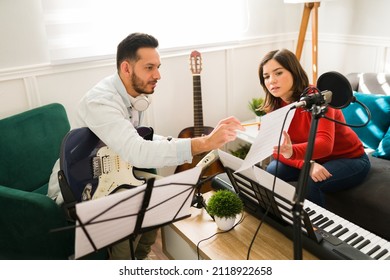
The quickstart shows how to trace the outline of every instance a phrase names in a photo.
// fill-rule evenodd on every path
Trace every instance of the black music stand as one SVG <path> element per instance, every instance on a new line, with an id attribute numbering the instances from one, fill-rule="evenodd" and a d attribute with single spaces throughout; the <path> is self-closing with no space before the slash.
<path id="1" fill-rule="evenodd" d="M 78 224 L 76 230 L 76 258 L 82 257 L 84 253 L 91 253 L 97 250 L 111 245 L 128 238 L 153 229 L 158 228 L 190 216 L 189 212 L 196 184 L 177 183 L 159 184 L 155 184 L 154 177 L 147 181 L 146 187 L 142 186 L 136 188 L 84 203 L 80 203 L 76 205 L 76 211 L 78 218 Z M 123 236 L 115 235 L 115 231 L 124 232 Z M 83 252 L 80 255 L 77 251 Z M 200 173 L 195 173 L 197 177 Z M 110 200 L 107 204 L 105 200 Z M 90 244 L 85 244 L 86 240 Z M 94 213 L 91 217 L 88 215 Z"/>
<path id="2" fill-rule="evenodd" d="M 161 227 L 190 216 L 189 210 L 191 206 L 193 196 L 200 174 L 201 168 L 196 167 L 189 170 L 158 180 L 154 178 L 148 179 L 146 184 L 125 191 L 112 194 L 101 198 L 80 203 L 76 203 L 74 212 L 76 219 L 76 225 L 69 227 L 53 230 L 55 231 L 76 229 L 75 258 L 79 258 L 127 239 L 133 239 L 137 235 L 144 232 Z M 134 248 L 131 247 L 132 258 L 134 259 Z"/>
<path id="3" fill-rule="evenodd" d="M 244 202 L 245 209 L 256 217 L 263 217 L 265 222 L 275 225 L 276 224 L 285 226 L 286 230 L 283 234 L 290 235 L 291 232 L 286 229 L 295 223 L 292 212 L 294 208 L 293 194 L 295 193 L 295 187 L 289 184 L 256 166 L 251 167 L 253 169 L 235 173 L 241 167 L 242 160 L 224 152 L 220 152 L 220 157 L 225 169 L 227 175 L 235 191 Z M 311 221 L 306 211 L 303 208 L 300 214 L 299 233 L 302 232 L 308 236 L 308 240 L 310 240 L 317 244 L 322 241 L 322 236 L 318 235 L 315 231 Z M 260 183 L 257 177 L 261 177 L 265 183 Z M 274 178 L 276 181 L 275 189 L 272 183 Z"/>

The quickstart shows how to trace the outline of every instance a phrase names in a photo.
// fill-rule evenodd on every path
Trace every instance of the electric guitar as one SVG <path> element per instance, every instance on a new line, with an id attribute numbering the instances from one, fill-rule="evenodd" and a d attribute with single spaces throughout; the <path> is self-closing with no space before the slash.
<path id="1" fill-rule="evenodd" d="M 201 88 L 201 79 L 202 61 L 201 54 L 197 51 L 192 51 L 190 55 L 190 69 L 192 73 L 193 79 L 193 96 L 194 118 L 194 126 L 186 128 L 181 131 L 178 136 L 180 138 L 192 138 L 210 134 L 214 127 L 204 126 L 203 121 L 202 95 Z M 215 159 L 216 153 L 212 152 L 205 156 L 206 153 L 194 156 L 193 160 L 191 164 L 187 163 L 181 165 L 176 168 L 175 173 L 190 169 L 197 165 L 203 165 L 203 161 L 206 160 L 207 164 L 205 171 L 202 176 L 205 177 L 219 173 L 224 172 L 223 166 L 219 159 Z M 211 190 L 211 183 L 209 182 L 202 187 L 202 192 L 205 192 Z M 210 155 L 213 159 L 212 163 L 208 162 Z"/>
<path id="2" fill-rule="evenodd" d="M 77 202 L 81 202 L 106 196 L 116 191 L 121 188 L 130 188 L 144 184 L 147 180 L 137 177 L 134 173 L 135 167 L 121 159 L 116 153 L 107 146 L 87 127 L 71 130 L 65 137 L 62 144 L 60 160 L 60 168 L 67 181 L 66 187 L 62 186 L 60 180 L 61 191 L 66 202 L 73 199 Z M 152 140 L 153 136 L 153 128 L 141 126 L 137 128 L 138 134 L 146 140 Z M 69 188 L 73 197 L 66 194 Z"/>

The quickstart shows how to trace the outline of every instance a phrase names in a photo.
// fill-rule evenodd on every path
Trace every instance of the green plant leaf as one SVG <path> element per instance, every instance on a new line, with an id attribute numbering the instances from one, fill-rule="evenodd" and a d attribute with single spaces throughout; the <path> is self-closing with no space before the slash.
<path id="1" fill-rule="evenodd" d="M 233 155 L 239 158 L 244 159 L 249 151 L 251 146 L 252 145 L 248 143 L 246 144 L 239 144 L 238 148 L 235 150 L 231 150 L 230 148 L 229 152 Z"/>
<path id="2" fill-rule="evenodd" d="M 259 110 L 260 106 L 263 104 L 264 100 L 264 99 L 260 97 L 258 98 L 252 98 L 252 100 L 248 102 L 248 106 L 251 111 L 257 116 L 262 116 L 266 114 L 265 111 L 261 110 Z"/>
<path id="3" fill-rule="evenodd" d="M 232 192 L 228 190 L 219 190 L 212 195 L 208 201 L 207 206 L 207 210 L 210 215 L 220 217 L 234 217 L 238 214 L 242 212 L 243 208 L 243 203 L 237 194 Z"/>

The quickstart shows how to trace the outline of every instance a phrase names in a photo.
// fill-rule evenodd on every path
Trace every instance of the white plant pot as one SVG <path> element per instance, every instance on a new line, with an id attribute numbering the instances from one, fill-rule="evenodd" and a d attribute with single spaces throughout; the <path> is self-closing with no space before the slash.
<path id="1" fill-rule="evenodd" d="M 219 217 L 215 216 L 214 218 L 217 225 L 219 229 L 224 230 L 224 231 L 229 230 L 233 227 L 235 223 L 236 217 L 224 218 L 226 217 Z"/>

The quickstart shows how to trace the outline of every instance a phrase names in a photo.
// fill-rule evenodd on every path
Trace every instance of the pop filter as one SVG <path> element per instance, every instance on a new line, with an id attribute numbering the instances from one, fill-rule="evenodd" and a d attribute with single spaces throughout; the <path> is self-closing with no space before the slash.
<path id="1" fill-rule="evenodd" d="M 318 78 L 317 83 L 317 88 L 321 91 L 328 90 L 332 92 L 332 99 L 328 106 L 333 108 L 340 109 L 348 106 L 352 102 L 353 98 L 353 91 L 350 83 L 346 77 L 339 73 L 334 71 L 330 71 L 332 72 L 327 72 L 323 74 Z"/>

